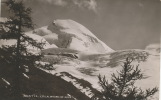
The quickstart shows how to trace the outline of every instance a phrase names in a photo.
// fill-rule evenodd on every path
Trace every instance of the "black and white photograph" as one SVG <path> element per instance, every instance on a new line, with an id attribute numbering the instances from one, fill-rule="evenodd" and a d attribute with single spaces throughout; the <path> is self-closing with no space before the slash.
<path id="1" fill-rule="evenodd" d="M 161 22 L 160 18 L 161 11 L 160 0 L 0 0 L 0 100 L 159 100 L 160 92 L 160 22 Z"/>

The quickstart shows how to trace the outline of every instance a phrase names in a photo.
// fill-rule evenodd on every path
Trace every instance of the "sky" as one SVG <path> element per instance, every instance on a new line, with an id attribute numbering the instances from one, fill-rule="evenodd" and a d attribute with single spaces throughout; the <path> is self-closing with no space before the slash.
<path id="1" fill-rule="evenodd" d="M 28 7 L 32 8 L 32 17 L 34 22 L 37 26 L 35 27 L 37 28 L 48 25 L 54 20 L 57 19 L 70 19 L 75 21 L 81 24 L 87 28 L 95 35 L 101 40 L 114 50 L 133 49 L 145 49 L 146 46 L 150 44 L 156 44 L 160 43 L 160 1 L 158 0 L 24 0 L 25 5 Z M 8 17 L 8 13 L 6 10 L 8 9 L 3 5 L 2 4 L 1 15 L 3 17 Z"/>

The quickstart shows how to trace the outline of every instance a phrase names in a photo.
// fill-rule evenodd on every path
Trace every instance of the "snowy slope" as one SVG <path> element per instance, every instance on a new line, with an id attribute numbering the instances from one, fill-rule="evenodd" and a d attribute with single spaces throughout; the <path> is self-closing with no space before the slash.
<path id="1" fill-rule="evenodd" d="M 43 49 L 44 47 L 44 49 L 53 48 L 57 48 L 57 46 L 53 44 L 51 45 L 42 37 L 38 35 L 29 33 L 26 33 L 26 35 L 30 37 L 31 38 L 32 38 L 38 42 L 39 43 L 44 43 Z M 0 39 L 0 47 L 3 45 L 9 45 L 7 46 L 15 45 L 16 44 L 16 40 L 14 39 L 4 40 L 6 39 Z M 26 41 L 27 48 L 31 50 L 35 50 L 36 52 L 37 48 L 34 47 L 30 45 L 29 46 L 27 42 Z"/>
<path id="2" fill-rule="evenodd" d="M 67 48 L 76 50 L 81 51 L 97 53 L 103 53 L 112 52 L 113 50 L 100 40 L 91 32 L 86 28 L 82 25 L 72 20 L 54 20 L 50 25 L 39 28 L 29 33 L 33 33 L 41 36 L 47 40 L 50 44 L 55 44 L 57 47 L 62 48 Z"/>
<path id="3" fill-rule="evenodd" d="M 116 51 L 111 53 L 105 54 L 94 54 L 86 55 L 84 54 L 80 57 L 82 58 L 75 59 L 70 57 L 66 57 L 59 55 L 60 56 L 50 55 L 45 55 L 46 59 L 44 59 L 41 61 L 51 63 L 56 59 L 60 58 L 61 60 L 61 62 L 56 63 L 53 65 L 54 69 L 54 70 L 46 71 L 54 75 L 61 75 L 64 80 L 72 82 L 72 83 L 87 95 L 90 97 L 94 94 L 91 90 L 83 88 L 79 85 L 80 83 L 75 84 L 73 80 L 70 77 L 62 75 L 62 72 L 66 72 L 75 77 L 78 79 L 82 79 L 92 84 L 92 87 L 96 89 L 101 91 L 101 88 L 98 83 L 98 77 L 97 77 L 99 74 L 107 76 L 106 77 L 110 83 L 111 75 L 112 73 L 116 73 L 117 70 L 120 70 L 121 66 L 127 57 L 132 57 L 135 59 L 133 63 L 133 65 L 137 65 L 137 64 L 141 65 L 138 67 L 141 69 L 145 76 L 148 76 L 148 78 L 138 81 L 136 83 L 137 86 L 142 88 L 144 90 L 150 88 L 157 87 L 155 86 L 159 87 L 159 62 L 160 58 L 159 55 L 155 55 L 145 50 L 123 50 L 121 51 Z M 155 95 L 153 99 L 151 98 L 148 100 L 158 100 L 158 93 Z"/>
<path id="4" fill-rule="evenodd" d="M 51 45 L 47 42 L 45 38 L 40 35 L 42 34 L 38 35 L 32 33 L 34 32 L 30 31 L 23 34 L 27 35 L 29 37 L 34 39 L 35 40 L 40 43 L 43 42 L 44 44 L 43 48 L 45 49 L 50 48 L 57 48 L 57 46 L 53 44 L 54 45 Z M 15 45 L 16 44 L 16 40 L 14 39 L 10 39 L 6 40 L 4 39 L 0 39 L 0 47 L 3 45 L 10 45 L 8 46 Z M 0 17 L 0 23 L 3 23 L 7 21 L 8 19 L 9 21 L 9 19 L 2 17 Z M 4 25 L 2 24 L 0 24 L 0 31 L 1 29 L 1 28 L 5 30 L 6 31 L 8 31 L 8 28 L 4 27 Z M 30 45 L 28 45 L 27 41 L 26 44 L 27 45 L 29 46 L 26 48 L 30 49 L 37 50 L 37 48 L 34 48 Z M 41 33 L 44 34 L 46 33 L 47 34 L 50 32 L 46 31 Z"/>

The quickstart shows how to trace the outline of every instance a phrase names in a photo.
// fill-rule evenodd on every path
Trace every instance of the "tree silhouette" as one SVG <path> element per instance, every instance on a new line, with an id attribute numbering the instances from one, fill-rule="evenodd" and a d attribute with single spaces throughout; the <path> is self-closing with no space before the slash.
<path id="1" fill-rule="evenodd" d="M 146 91 L 143 91 L 143 90 L 139 88 L 134 85 L 137 80 L 140 80 L 144 78 L 143 74 L 142 74 L 140 69 L 137 67 L 140 65 L 138 65 L 135 67 L 131 65 L 131 64 L 133 60 L 128 58 L 126 58 L 126 62 L 125 60 L 123 67 L 122 65 L 122 70 L 118 71 L 117 74 L 117 75 L 113 73 L 111 77 L 111 83 L 108 83 L 105 76 L 103 77 L 101 77 L 101 75 L 98 76 L 100 85 L 103 89 L 102 93 L 105 99 L 103 100 L 147 100 L 147 98 L 154 95 L 158 90 L 158 88 L 156 87 L 152 89 L 146 89 Z"/>
<path id="2" fill-rule="evenodd" d="M 4 46 L 0 48 L 0 53 L 2 54 L 0 57 L 0 61 L 1 65 L 0 69 L 2 73 L 0 73 L 1 77 L 5 77 L 9 76 L 5 73 L 8 71 L 10 71 L 10 77 L 12 77 L 11 85 L 12 89 L 12 95 L 14 100 L 21 100 L 19 99 L 23 96 L 22 95 L 20 87 L 20 79 L 22 76 L 23 70 L 24 67 L 28 67 L 29 68 L 35 66 L 35 61 L 39 61 L 42 56 L 40 53 L 35 54 L 28 50 L 28 47 L 29 45 L 38 49 L 42 49 L 44 44 L 39 42 L 39 43 L 35 40 L 25 34 L 24 33 L 26 29 L 34 29 L 34 25 L 30 16 L 31 12 L 31 8 L 26 8 L 23 2 L 24 1 L 16 0 L 7 0 L 5 3 L 9 9 L 10 15 L 11 15 L 6 21 L 2 22 L 1 21 L 0 35 L 0 39 L 3 39 L 8 40 L 12 39 L 16 40 L 16 44 L 11 46 Z"/>

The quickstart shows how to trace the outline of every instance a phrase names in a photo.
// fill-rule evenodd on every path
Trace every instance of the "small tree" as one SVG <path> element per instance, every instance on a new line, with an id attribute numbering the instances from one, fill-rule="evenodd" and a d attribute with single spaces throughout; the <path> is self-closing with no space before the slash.
<path id="1" fill-rule="evenodd" d="M 1 68 L 4 73 L 4 74 L 0 73 L 0 76 L 9 76 L 5 74 L 7 72 L 6 68 L 11 67 L 9 68 L 12 74 L 11 76 L 12 78 L 12 83 L 11 81 L 13 96 L 14 96 L 14 100 L 22 100 L 19 98 L 23 95 L 22 94 L 20 86 L 21 82 L 20 81 L 23 71 L 22 72 L 23 67 L 29 67 L 29 68 L 34 66 L 36 61 L 40 60 L 41 56 L 41 54 L 34 54 L 27 49 L 28 45 L 33 46 L 34 49 L 35 47 L 42 50 L 44 43 L 39 43 L 30 37 L 25 34 L 24 33 L 26 29 L 33 29 L 34 27 L 34 25 L 30 16 L 31 12 L 31 8 L 26 8 L 24 4 L 21 0 L 6 0 L 6 2 L 4 2 L 7 6 L 9 8 L 9 12 L 11 12 L 10 17 L 8 20 L 2 23 L 1 24 L 2 27 L 0 29 L 0 39 L 12 39 L 16 40 L 16 44 L 12 46 L 3 46 L 0 51 L 1 55 L 0 60 L 1 64 Z"/>
<path id="2" fill-rule="evenodd" d="M 131 64 L 133 60 L 128 58 L 127 58 L 122 67 L 122 70 L 116 73 L 119 75 L 117 75 L 113 73 L 111 77 L 111 83 L 108 83 L 108 82 L 105 77 L 101 77 L 101 75 L 98 76 L 99 80 L 99 83 L 103 89 L 102 93 L 105 99 L 106 100 L 147 100 L 147 98 L 154 95 L 158 90 L 158 88 L 156 87 L 152 89 L 146 89 L 146 91 L 144 91 L 141 89 L 135 86 L 134 85 L 137 80 L 140 80 L 144 78 L 142 73 L 141 72 L 140 68 L 139 70 L 138 67 L 140 65 L 138 65 L 135 67 L 131 65 Z"/>

